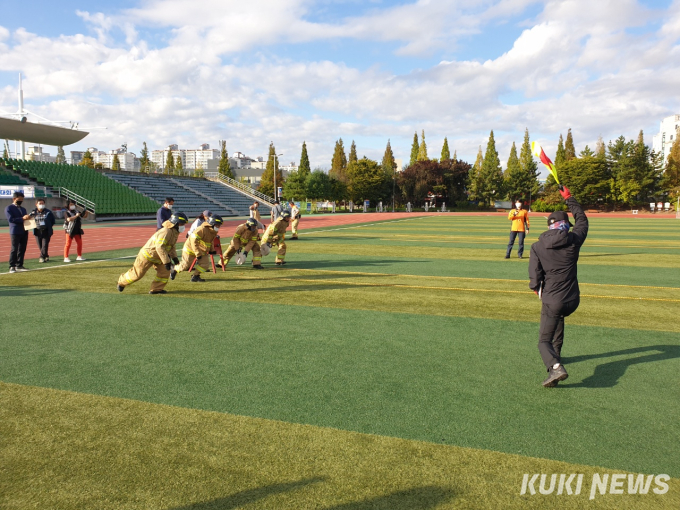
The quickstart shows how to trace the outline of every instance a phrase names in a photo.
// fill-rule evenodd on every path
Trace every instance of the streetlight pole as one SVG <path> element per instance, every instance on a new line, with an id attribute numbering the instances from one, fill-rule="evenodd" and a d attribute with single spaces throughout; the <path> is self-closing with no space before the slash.
<path id="1" fill-rule="evenodd" d="M 274 180 L 273 178 L 274 186 L 274 195 L 275 201 L 278 200 L 278 190 L 276 181 L 277 161 L 278 157 L 283 155 L 282 153 L 280 154 L 274 154 L 274 167 L 273 172 L 274 170 Z"/>

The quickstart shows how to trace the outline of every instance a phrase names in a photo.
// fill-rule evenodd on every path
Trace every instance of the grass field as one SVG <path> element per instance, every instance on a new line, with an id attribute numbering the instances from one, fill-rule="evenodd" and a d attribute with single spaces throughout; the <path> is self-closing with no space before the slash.
<path id="1" fill-rule="evenodd" d="M 2 337 L 0 349 L 0 508 L 161 508 L 165 509 L 298 508 L 340 509 L 519 508 L 680 508 L 680 222 L 649 219 L 594 219 L 580 260 L 581 308 L 567 320 L 564 361 L 571 377 L 554 390 L 541 387 L 545 372 L 536 348 L 541 303 L 527 287 L 528 247 L 542 230 L 535 216 L 524 259 L 503 260 L 508 224 L 503 218 L 447 215 L 316 230 L 288 244 L 287 266 L 278 269 L 269 255 L 264 272 L 231 265 L 204 284 L 192 284 L 185 273 L 169 284 L 167 296 L 148 296 L 150 276 L 119 294 L 115 289 L 117 277 L 130 266 L 136 249 L 90 254 L 88 263 L 0 277 Z M 589 499 L 592 474 L 624 472 L 671 475 L 667 494 L 627 495 L 606 494 Z M 519 495 L 524 473 L 583 473 L 586 483 L 582 495 Z"/>

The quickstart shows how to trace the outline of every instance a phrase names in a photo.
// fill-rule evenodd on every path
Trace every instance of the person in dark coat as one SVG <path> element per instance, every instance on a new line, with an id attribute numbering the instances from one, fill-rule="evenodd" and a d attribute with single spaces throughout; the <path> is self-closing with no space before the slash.
<path id="1" fill-rule="evenodd" d="M 53 227 L 55 223 L 55 218 L 53 212 L 46 208 L 44 197 L 36 199 L 36 207 L 31 213 L 35 219 L 36 227 L 33 232 L 40 251 L 39 263 L 49 262 L 49 254 L 48 250 L 50 241 L 53 234 Z"/>
<path id="2" fill-rule="evenodd" d="M 9 272 L 12 273 L 27 271 L 23 266 L 25 253 L 27 247 L 28 233 L 24 227 L 24 221 L 30 218 L 31 216 L 22 205 L 24 198 L 24 193 L 20 191 L 13 192 L 13 203 L 6 207 L 5 211 L 5 215 L 9 225 L 11 246 L 9 262 Z"/>
<path id="3" fill-rule="evenodd" d="M 568 213 L 561 211 L 551 213 L 548 219 L 549 230 L 540 235 L 538 241 L 532 244 L 529 268 L 530 288 L 539 295 L 542 301 L 542 307 L 538 348 L 549 375 L 543 382 L 543 387 L 553 387 L 569 376 L 561 362 L 561 350 L 564 338 L 564 318 L 570 315 L 578 308 L 580 301 L 580 293 L 577 276 L 577 264 L 581 247 L 586 239 L 588 231 L 588 220 L 582 208 L 572 196 L 568 188 L 561 186 L 560 191 L 574 217 L 575 225 L 570 224 Z"/>
<path id="4" fill-rule="evenodd" d="M 172 210 L 174 203 L 174 199 L 170 197 L 167 197 L 162 207 L 158 209 L 157 214 L 157 230 L 163 229 L 163 223 L 169 220 L 172 215 Z"/>

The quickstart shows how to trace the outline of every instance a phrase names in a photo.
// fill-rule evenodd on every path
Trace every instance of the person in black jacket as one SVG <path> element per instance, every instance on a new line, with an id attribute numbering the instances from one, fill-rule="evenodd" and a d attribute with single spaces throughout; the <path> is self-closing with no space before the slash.
<path id="1" fill-rule="evenodd" d="M 55 218 L 53 213 L 46 206 L 44 197 L 36 199 L 36 207 L 31 213 L 35 220 L 37 226 L 32 230 L 40 251 L 39 263 L 49 262 L 49 255 L 48 250 L 50 240 L 53 234 L 53 227 L 55 223 Z"/>
<path id="2" fill-rule="evenodd" d="M 560 186 L 560 191 L 574 217 L 575 225 L 570 224 L 568 213 L 561 211 L 551 213 L 548 219 L 549 230 L 541 234 L 537 242 L 532 244 L 529 268 L 530 288 L 539 295 L 542 301 L 542 307 L 538 348 L 549 375 L 542 383 L 544 387 L 553 387 L 568 377 L 560 357 L 564 336 L 564 318 L 570 315 L 578 308 L 580 301 L 580 293 L 577 276 L 577 265 L 580 249 L 585 241 L 588 231 L 588 220 L 582 208 L 572 196 L 568 188 Z"/>
<path id="3" fill-rule="evenodd" d="M 22 205 L 24 198 L 24 193 L 20 191 L 13 192 L 13 203 L 7 206 L 5 210 L 5 215 L 9 225 L 11 248 L 9 262 L 9 272 L 13 273 L 27 271 L 23 265 L 27 244 L 28 234 L 24 227 L 24 221 L 30 219 L 31 216 Z"/>

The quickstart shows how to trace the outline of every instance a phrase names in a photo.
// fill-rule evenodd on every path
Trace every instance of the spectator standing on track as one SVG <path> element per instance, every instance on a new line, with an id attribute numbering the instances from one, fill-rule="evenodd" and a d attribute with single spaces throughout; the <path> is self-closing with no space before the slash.
<path id="1" fill-rule="evenodd" d="M 272 223 L 276 221 L 281 215 L 283 211 L 283 209 L 281 205 L 280 204 L 279 200 L 276 200 L 271 210 L 271 219 Z"/>
<path id="2" fill-rule="evenodd" d="M 36 227 L 33 232 L 40 251 L 39 263 L 49 262 L 49 255 L 48 250 L 50 241 L 53 234 L 53 227 L 55 223 L 55 218 L 53 212 L 46 208 L 46 207 L 44 198 L 38 198 L 36 202 L 36 209 L 31 211 L 36 223 Z"/>
<path id="3" fill-rule="evenodd" d="M 289 203 L 291 215 L 291 231 L 292 233 L 291 240 L 298 240 L 298 230 L 297 228 L 299 223 L 300 217 L 300 209 L 298 208 L 293 200 L 290 200 Z"/>
<path id="4" fill-rule="evenodd" d="M 82 212 L 78 212 L 75 200 L 69 200 L 68 205 L 68 209 L 64 212 L 65 220 L 64 227 L 66 235 L 64 253 L 64 263 L 70 263 L 69 253 L 72 242 L 74 239 L 76 241 L 77 249 L 77 261 L 82 261 L 86 260 L 82 256 L 82 236 L 84 232 L 82 228 L 82 219 L 88 217 L 88 212 L 85 208 Z"/>
<path id="5" fill-rule="evenodd" d="M 163 229 L 163 223 L 168 220 L 169 220 L 172 214 L 172 210 L 174 202 L 174 199 L 170 197 L 167 197 L 162 207 L 158 209 L 157 214 L 157 230 Z"/>
<path id="6" fill-rule="evenodd" d="M 522 208 L 522 201 L 517 200 L 515 204 L 515 209 L 509 212 L 508 219 L 512 221 L 509 242 L 506 252 L 505 258 L 509 259 L 516 237 L 519 237 L 518 252 L 518 258 L 523 259 L 524 243 L 525 236 L 529 231 L 529 219 L 528 212 Z"/>
<path id="7" fill-rule="evenodd" d="M 9 264 L 9 272 L 12 273 L 27 271 L 23 266 L 25 253 L 27 246 L 28 233 L 24 227 L 24 221 L 32 217 L 22 206 L 24 198 L 23 192 L 18 191 L 13 193 L 13 203 L 6 207 L 5 211 L 5 215 L 10 227 L 10 232 L 11 246 Z"/>
<path id="8" fill-rule="evenodd" d="M 577 264 L 581 247 L 586 239 L 589 227 L 587 217 L 580 205 L 571 195 L 568 188 L 561 186 L 560 191 L 575 219 L 575 226 L 570 233 L 571 224 L 567 213 L 563 211 L 552 212 L 548 218 L 549 230 L 543 233 L 532 246 L 529 267 L 530 288 L 540 296 L 542 303 L 538 349 L 550 376 L 542 382 L 544 387 L 553 387 L 569 376 L 561 363 L 561 350 L 564 338 L 564 318 L 570 315 L 578 308 L 580 301 L 580 291 L 577 278 Z"/>
<path id="9" fill-rule="evenodd" d="M 204 210 L 192 224 L 186 236 L 187 240 L 191 234 L 193 234 L 196 229 L 206 221 L 211 215 L 212 217 L 212 212 L 208 210 Z"/>
<path id="10" fill-rule="evenodd" d="M 261 216 L 259 210 L 259 202 L 255 201 L 249 208 L 249 212 L 250 218 L 251 218 L 255 219 L 258 223 L 258 229 L 263 229 L 264 231 L 265 227 L 261 221 Z"/>

